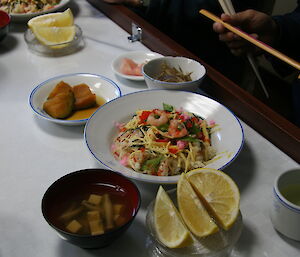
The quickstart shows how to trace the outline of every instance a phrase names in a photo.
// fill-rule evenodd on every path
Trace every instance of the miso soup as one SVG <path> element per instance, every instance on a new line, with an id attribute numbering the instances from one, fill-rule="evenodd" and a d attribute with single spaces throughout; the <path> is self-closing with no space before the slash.
<path id="1" fill-rule="evenodd" d="M 70 189 L 58 198 L 55 207 L 50 210 L 52 218 L 53 224 L 62 230 L 72 233 L 84 235 L 99 235 L 118 228 L 128 222 L 134 214 L 134 209 L 125 191 L 120 187 L 107 184 L 91 184 L 82 187 L 81 190 L 76 189 L 74 190 Z"/>

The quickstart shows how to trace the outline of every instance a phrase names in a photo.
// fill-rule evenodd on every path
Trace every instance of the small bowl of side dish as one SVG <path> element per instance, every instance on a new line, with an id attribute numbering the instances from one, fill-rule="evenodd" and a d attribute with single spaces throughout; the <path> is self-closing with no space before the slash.
<path id="1" fill-rule="evenodd" d="M 34 113 L 39 117 L 47 120 L 53 122 L 63 125 L 68 125 L 72 126 L 77 125 L 81 125 L 85 124 L 92 114 L 102 105 L 120 96 L 121 96 L 121 91 L 117 84 L 111 80 L 103 76 L 97 74 L 83 73 L 75 73 L 73 74 L 67 74 L 54 77 L 47 80 L 41 83 L 34 88 L 31 93 L 29 99 L 29 103 Z M 80 110 L 76 110 L 72 111 L 68 117 L 64 118 L 55 118 L 50 116 L 45 110 L 45 103 L 49 97 L 50 93 L 53 92 L 55 87 L 61 82 L 65 83 L 74 88 L 77 85 L 84 84 L 88 86 L 91 92 L 91 93 L 95 95 L 95 104 L 89 108 L 84 109 Z M 58 104 L 58 110 L 61 108 Z"/>
<path id="2" fill-rule="evenodd" d="M 126 79 L 140 81 L 144 80 L 144 78 L 142 72 L 142 67 L 143 65 L 151 60 L 162 57 L 162 55 L 158 53 L 146 51 L 133 51 L 122 54 L 114 59 L 112 63 L 112 70 L 119 76 Z"/>
<path id="3" fill-rule="evenodd" d="M 191 113 L 189 118 L 198 122 L 200 117 L 205 120 L 208 124 L 214 124 L 213 128 L 209 130 L 210 137 L 209 141 L 215 153 L 212 159 L 204 163 L 204 167 L 222 170 L 236 159 L 243 145 L 244 139 L 244 135 L 242 125 L 236 116 L 227 108 L 214 100 L 202 95 L 190 92 L 171 90 L 146 90 L 125 95 L 114 100 L 100 108 L 91 116 L 85 127 L 84 135 L 87 146 L 91 154 L 98 162 L 112 170 L 117 171 L 129 178 L 151 183 L 166 184 L 176 184 L 180 176 L 177 171 L 177 174 L 167 176 L 158 172 L 154 173 L 152 171 L 151 166 L 157 168 L 161 162 L 179 153 L 182 158 L 187 157 L 182 163 L 188 165 L 191 161 L 192 157 L 187 154 L 192 151 L 185 148 L 194 142 L 202 144 L 206 140 L 190 132 L 181 138 L 177 138 L 169 140 L 156 134 L 161 134 L 158 130 L 162 131 L 163 127 L 149 128 L 143 124 L 135 130 L 134 125 L 140 123 L 133 121 L 124 132 L 122 126 L 136 117 L 140 118 L 153 110 L 163 109 L 163 104 L 171 105 L 179 114 L 182 110 Z M 121 146 L 117 146 L 115 141 L 120 136 L 120 142 L 126 149 L 119 157 L 128 156 L 128 161 L 119 158 L 115 158 L 119 149 L 123 150 Z M 153 148 L 153 156 L 157 157 L 157 160 L 145 159 L 144 156 L 149 153 L 149 146 L 159 146 Z M 179 122 L 182 127 L 174 131 L 179 133 L 189 126 L 187 120 L 184 126 Z M 157 131 L 153 134 L 143 138 L 141 133 Z M 190 124 L 189 132 L 192 128 L 197 133 L 199 128 Z M 127 150 L 133 150 L 134 155 L 128 155 Z M 130 165 L 132 159 L 135 170 Z M 153 116 L 160 116 L 159 111 Z M 197 162 L 192 168 L 196 168 Z M 142 111 L 137 115 L 135 112 Z M 149 140 L 150 137 L 156 140 Z M 199 148 L 195 145 L 196 150 Z M 199 154 L 203 155 L 200 150 Z M 148 172 L 150 166 L 150 174 Z M 170 126 L 172 128 L 170 120 Z"/>
<path id="4" fill-rule="evenodd" d="M 5 12 L 1 10 L 0 11 L 0 41 L 1 41 L 7 36 L 9 29 L 9 24 L 11 20 L 10 15 Z"/>
<path id="5" fill-rule="evenodd" d="M 166 56 L 168 57 L 163 57 L 152 60 L 143 66 L 142 72 L 146 83 L 149 89 L 159 89 L 191 91 L 194 92 L 199 88 L 200 84 L 206 73 L 205 67 L 195 60 L 184 57 L 176 57 Z"/>
<path id="6" fill-rule="evenodd" d="M 41 206 L 43 215 L 48 224 L 66 241 L 83 248 L 99 248 L 107 246 L 118 238 L 129 228 L 138 212 L 141 202 L 140 192 L 134 183 L 120 174 L 112 171 L 101 169 L 87 169 L 70 173 L 60 178 L 56 181 L 48 188 L 43 197 Z"/>

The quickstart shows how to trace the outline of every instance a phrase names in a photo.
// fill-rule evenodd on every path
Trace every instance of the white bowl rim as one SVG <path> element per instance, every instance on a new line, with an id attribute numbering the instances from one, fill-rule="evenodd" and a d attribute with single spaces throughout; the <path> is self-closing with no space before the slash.
<path id="1" fill-rule="evenodd" d="M 112 100 L 106 103 L 100 107 L 92 114 L 90 118 L 87 122 L 84 129 L 84 140 L 89 151 L 94 157 L 95 159 L 107 168 L 108 168 L 114 172 L 121 172 L 111 168 L 111 167 L 102 161 L 92 152 L 90 147 L 87 141 L 86 132 L 87 132 L 87 128 L 92 117 L 106 105 L 109 104 L 113 104 L 114 101 L 119 100 L 121 100 L 118 98 L 123 98 L 129 95 L 144 93 L 150 91 L 167 91 L 174 92 L 173 90 L 159 89 L 148 89 L 150 90 L 131 92 L 133 93 L 128 93 Z M 229 161 L 219 168 L 218 169 L 218 170 L 222 170 L 231 164 L 237 157 L 241 151 L 245 142 L 245 136 L 243 127 L 239 119 L 238 118 L 230 109 L 214 99 L 213 98 L 206 95 L 188 91 L 183 90 L 179 90 L 182 92 L 200 95 L 208 98 L 216 102 L 222 106 L 230 112 L 236 120 L 241 130 L 241 132 L 242 140 L 238 150 L 237 150 L 235 154 Z M 176 184 L 180 176 L 181 175 L 169 176 L 163 178 L 169 178 L 169 181 L 165 180 L 160 182 L 155 181 L 151 181 L 150 179 L 143 178 L 144 176 L 148 177 L 157 177 L 155 176 L 145 174 L 141 174 L 139 175 L 143 175 L 143 176 L 138 178 L 133 176 L 132 177 L 128 176 L 132 179 L 133 179 L 149 183 L 171 184 Z"/>
<path id="2" fill-rule="evenodd" d="M 153 62 L 154 60 L 171 59 L 186 59 L 194 62 L 200 65 L 200 67 L 202 67 L 204 71 L 202 76 L 196 79 L 191 81 L 181 82 L 167 82 L 155 79 L 151 77 L 147 74 L 145 73 L 144 68 L 147 64 L 149 64 L 152 60 L 151 60 L 142 67 L 142 74 L 150 80 L 158 83 L 165 84 L 165 86 L 182 85 L 187 85 L 191 83 L 193 83 L 200 80 L 204 77 L 206 73 L 206 69 L 204 65 L 203 65 L 199 62 L 193 59 L 187 57 L 181 56 L 175 56 L 177 57 L 171 56 L 166 56 L 154 59 L 153 58 Z"/>
<path id="3" fill-rule="evenodd" d="M 70 123 L 80 123 L 88 121 L 89 118 L 85 119 L 75 120 L 62 120 L 53 118 L 49 116 L 45 115 L 37 110 L 36 109 L 33 104 L 32 101 L 35 94 L 40 88 L 50 81 L 66 77 L 77 76 L 84 76 L 97 77 L 102 79 L 112 84 L 112 86 L 116 88 L 118 90 L 118 94 L 119 96 L 117 98 L 122 96 L 121 90 L 117 84 L 115 82 L 108 78 L 104 76 L 98 74 L 88 73 L 68 73 L 70 74 L 65 74 L 56 76 L 48 79 L 47 80 L 42 82 L 35 87 L 30 94 L 29 99 L 29 103 L 33 111 L 39 116 L 40 116 L 45 119 L 50 121 L 54 121 L 57 123 L 67 124 Z"/>

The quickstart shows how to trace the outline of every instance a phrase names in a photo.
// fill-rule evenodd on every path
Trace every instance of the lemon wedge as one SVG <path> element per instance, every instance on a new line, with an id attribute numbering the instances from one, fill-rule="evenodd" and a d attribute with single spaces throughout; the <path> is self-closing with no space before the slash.
<path id="1" fill-rule="evenodd" d="M 237 218 L 239 214 L 240 195 L 238 187 L 235 183 L 228 175 L 221 171 L 212 169 L 204 168 L 200 168 L 191 171 L 187 173 L 188 180 L 199 197 L 209 212 L 220 225 L 226 230 L 227 230 L 233 225 Z"/>
<path id="2" fill-rule="evenodd" d="M 211 218 L 203 205 L 194 191 L 192 187 L 188 181 L 185 174 L 183 172 L 178 180 L 177 189 L 177 200 L 180 212 L 183 219 L 185 223 L 192 233 L 199 237 L 202 237 L 210 235 L 218 231 L 218 227 Z"/>
<path id="3" fill-rule="evenodd" d="M 155 200 L 154 213 L 154 223 L 157 235 L 160 241 L 166 246 L 170 248 L 181 248 L 190 245 L 193 241 L 193 240 L 189 231 L 184 224 L 182 220 L 178 211 L 171 200 L 168 195 L 165 191 L 162 186 L 160 186 Z"/>
<path id="4" fill-rule="evenodd" d="M 69 8 L 63 12 L 51 13 L 38 16 L 33 18 L 29 20 L 27 24 L 28 24 L 29 28 L 31 28 L 35 26 L 42 27 L 61 27 L 72 26 L 74 23 L 74 18 L 72 12 L 70 8 Z"/>
<path id="5" fill-rule="evenodd" d="M 66 43 L 70 42 L 74 39 L 76 31 L 76 30 L 75 26 L 57 27 L 46 27 L 32 26 L 32 31 L 37 39 L 43 44 L 49 46 L 54 46 L 60 44 L 64 45 Z"/>

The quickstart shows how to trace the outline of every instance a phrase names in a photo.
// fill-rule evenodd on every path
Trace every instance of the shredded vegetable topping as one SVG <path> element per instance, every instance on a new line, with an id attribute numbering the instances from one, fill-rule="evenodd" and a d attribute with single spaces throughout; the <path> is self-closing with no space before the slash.
<path id="1" fill-rule="evenodd" d="M 19 13 L 19 14 L 32 13 L 48 10 L 52 8 L 60 2 L 60 0 L 0 0 L 0 10 L 2 10 L 8 13 L 16 14 Z"/>
<path id="2" fill-rule="evenodd" d="M 216 150 L 211 146 L 211 128 L 215 126 L 215 122 L 208 122 L 195 114 L 180 110 L 175 110 L 173 106 L 167 104 L 163 104 L 163 110 L 159 109 L 147 110 L 138 110 L 131 120 L 126 124 L 117 123 L 119 134 L 114 140 L 111 148 L 114 156 L 124 166 L 130 167 L 136 172 L 153 175 L 164 176 L 168 176 L 177 175 L 195 168 L 204 167 L 208 161 L 212 159 L 216 154 Z"/>
<path id="3" fill-rule="evenodd" d="M 170 67 L 165 61 L 161 66 L 161 70 L 160 74 L 155 78 L 158 80 L 166 82 L 185 82 L 192 81 L 191 76 L 192 72 L 185 74 L 183 72 L 180 66 L 179 66 L 177 70 L 175 67 Z"/>

